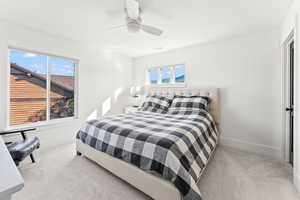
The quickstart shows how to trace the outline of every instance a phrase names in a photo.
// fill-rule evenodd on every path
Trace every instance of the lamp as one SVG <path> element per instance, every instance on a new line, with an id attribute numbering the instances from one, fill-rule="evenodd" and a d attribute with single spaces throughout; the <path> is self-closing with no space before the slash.
<path id="1" fill-rule="evenodd" d="M 137 90 L 136 86 L 132 86 L 130 89 L 130 96 L 132 97 L 136 97 L 137 95 Z"/>
<path id="2" fill-rule="evenodd" d="M 133 86 L 130 88 L 130 92 L 129 103 L 131 106 L 137 107 L 141 106 L 143 98 L 142 97 L 143 87 L 139 86 Z"/>

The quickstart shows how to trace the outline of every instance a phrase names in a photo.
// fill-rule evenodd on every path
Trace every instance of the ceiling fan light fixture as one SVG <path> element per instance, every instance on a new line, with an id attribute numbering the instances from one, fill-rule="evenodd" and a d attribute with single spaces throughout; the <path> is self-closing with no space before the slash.
<path id="1" fill-rule="evenodd" d="M 160 36 L 163 32 L 162 30 L 153 26 L 143 24 L 142 21 L 143 21 L 140 14 L 141 14 L 140 1 L 142 0 L 125 0 L 125 6 L 126 18 L 126 22 L 125 26 L 126 26 L 129 32 L 136 33 L 140 31 L 142 31 L 156 36 Z M 123 27 L 121 26 L 112 27 L 115 29 L 116 28 Z"/>

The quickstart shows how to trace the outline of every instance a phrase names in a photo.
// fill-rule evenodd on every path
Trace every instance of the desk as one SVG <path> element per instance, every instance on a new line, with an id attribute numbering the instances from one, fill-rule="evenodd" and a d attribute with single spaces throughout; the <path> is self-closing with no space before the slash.
<path id="1" fill-rule="evenodd" d="M 12 195 L 22 189 L 24 185 L 24 181 L 17 168 L 9 153 L 3 140 L 0 135 L 0 200 L 10 200 Z"/>

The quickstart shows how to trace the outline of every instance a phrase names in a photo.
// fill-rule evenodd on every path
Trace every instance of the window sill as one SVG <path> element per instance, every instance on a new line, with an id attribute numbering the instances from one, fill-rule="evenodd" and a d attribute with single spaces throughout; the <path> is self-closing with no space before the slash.
<path id="1" fill-rule="evenodd" d="M 161 83 L 159 84 L 148 84 L 148 86 L 153 87 L 183 87 L 181 88 L 187 87 L 187 84 L 185 83 L 175 83 L 171 84 Z"/>
<path id="2" fill-rule="evenodd" d="M 45 129 L 58 127 L 63 126 L 66 124 L 77 121 L 79 119 L 76 117 L 68 117 L 70 118 L 58 119 L 53 120 L 49 121 L 39 122 L 25 124 L 19 125 L 8 126 L 5 130 L 6 131 L 19 129 L 28 128 L 40 128 Z"/>

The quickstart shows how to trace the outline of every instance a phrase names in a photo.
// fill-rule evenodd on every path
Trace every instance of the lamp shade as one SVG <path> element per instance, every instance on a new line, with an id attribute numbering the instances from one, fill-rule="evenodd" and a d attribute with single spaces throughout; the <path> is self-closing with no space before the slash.
<path id="1" fill-rule="evenodd" d="M 139 95 L 135 96 L 129 97 L 129 100 L 128 101 L 131 106 L 138 106 L 138 107 L 142 106 L 142 105 L 144 98 L 143 99 L 141 95 Z"/>
<path id="2" fill-rule="evenodd" d="M 142 95 L 144 91 L 143 89 L 145 89 L 141 86 L 132 86 L 130 89 L 130 94 L 133 98 L 135 96 Z"/>

